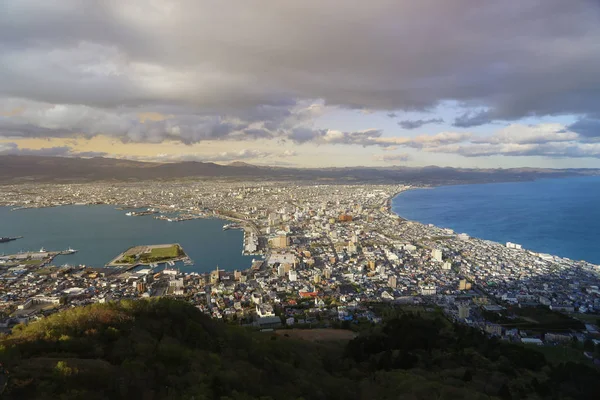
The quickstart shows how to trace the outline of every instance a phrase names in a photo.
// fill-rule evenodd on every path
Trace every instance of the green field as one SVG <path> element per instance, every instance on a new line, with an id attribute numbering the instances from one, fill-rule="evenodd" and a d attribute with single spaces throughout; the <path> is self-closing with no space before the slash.
<path id="1" fill-rule="evenodd" d="M 185 252 L 183 250 L 177 243 L 173 245 L 168 245 L 164 247 L 157 247 L 151 248 L 149 252 L 142 252 L 149 246 L 137 246 L 129 249 L 123 253 L 122 258 L 114 262 L 114 264 L 138 264 L 136 263 L 147 264 L 165 261 L 185 256 Z"/>
<path id="2" fill-rule="evenodd" d="M 180 248 L 179 246 L 175 245 L 172 246 L 163 248 L 154 248 L 151 250 L 150 257 L 157 258 L 175 258 L 179 256 Z"/>
<path id="3" fill-rule="evenodd" d="M 21 264 L 33 266 L 36 266 L 41 264 L 45 261 L 43 260 L 38 260 L 28 259 L 30 260 L 25 260 L 18 263 Z"/>
<path id="4" fill-rule="evenodd" d="M 180 257 L 185 254 L 182 249 L 179 245 L 174 245 L 167 247 L 155 248 L 151 249 L 150 253 L 145 253 L 140 255 L 140 261 L 144 263 L 149 263 L 167 260 Z"/>

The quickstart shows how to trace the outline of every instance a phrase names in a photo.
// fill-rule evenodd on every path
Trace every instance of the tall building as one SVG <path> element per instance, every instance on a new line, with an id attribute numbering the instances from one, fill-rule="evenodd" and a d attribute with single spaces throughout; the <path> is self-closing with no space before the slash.
<path id="1" fill-rule="evenodd" d="M 220 273 L 218 265 L 216 269 L 210 273 L 210 284 L 215 284 L 219 282 L 220 278 Z"/>
<path id="2" fill-rule="evenodd" d="M 286 273 L 286 269 L 284 264 L 280 264 L 278 267 L 278 276 L 284 276 Z"/>
<path id="3" fill-rule="evenodd" d="M 288 274 L 289 280 L 292 282 L 297 281 L 297 272 L 294 270 L 290 270 Z"/>
<path id="4" fill-rule="evenodd" d="M 374 271 L 376 267 L 376 264 L 374 260 L 369 260 L 368 263 L 368 268 L 370 271 Z"/>
<path id="5" fill-rule="evenodd" d="M 138 281 L 136 287 L 138 293 L 142 293 L 146 292 L 146 283 L 142 281 Z"/>
<path id="6" fill-rule="evenodd" d="M 357 247 L 355 243 L 353 242 L 349 242 L 347 246 L 347 249 L 348 253 L 352 254 L 357 252 Z"/>
<path id="7" fill-rule="evenodd" d="M 321 282 L 321 278 L 320 274 L 315 274 L 313 278 L 313 282 L 316 284 L 320 283 Z"/>
<path id="8" fill-rule="evenodd" d="M 390 275 L 388 279 L 388 286 L 392 288 L 396 288 L 397 286 L 397 279 L 395 275 Z"/>
<path id="9" fill-rule="evenodd" d="M 329 267 L 324 269 L 324 275 L 325 279 L 330 279 L 331 277 L 331 273 L 332 275 L 331 267 L 330 269 Z"/>
<path id="10" fill-rule="evenodd" d="M 431 255 L 433 259 L 434 260 L 440 262 L 442 261 L 442 257 L 443 255 L 441 250 L 437 249 L 432 249 Z"/>

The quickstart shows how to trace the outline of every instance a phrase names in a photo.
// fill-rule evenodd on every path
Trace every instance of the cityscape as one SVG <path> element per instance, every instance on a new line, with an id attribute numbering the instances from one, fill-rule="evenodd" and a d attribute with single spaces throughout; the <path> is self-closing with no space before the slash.
<path id="1" fill-rule="evenodd" d="M 222 229 L 244 229 L 243 254 L 255 256 L 251 265 L 240 265 L 232 270 L 217 267 L 208 273 L 186 272 L 186 265 L 177 264 L 169 258 L 152 260 L 142 265 L 133 257 L 128 265 L 118 266 L 120 256 L 107 265 L 55 265 L 56 248 L 0 256 L 2 328 L 6 330 L 18 323 L 27 323 L 60 310 L 92 303 L 102 303 L 124 299 L 169 296 L 184 299 L 211 317 L 265 329 L 286 326 L 312 325 L 326 327 L 339 322 L 365 319 L 376 323 L 382 319 L 369 305 L 380 303 L 439 308 L 450 319 L 507 340 L 550 345 L 559 341 L 592 340 L 596 343 L 597 326 L 592 322 L 581 324 L 551 327 L 546 330 L 509 328 L 498 322 L 507 318 L 518 319 L 522 310 L 542 308 L 566 315 L 596 315 L 600 309 L 600 267 L 593 264 L 530 251 L 515 243 L 502 244 L 471 237 L 467 234 L 403 219 L 390 210 L 393 196 L 415 187 L 400 185 L 378 185 L 300 184 L 292 182 L 273 182 L 188 181 L 167 183 L 144 182 L 123 184 L 57 184 L 5 186 L 0 203 L 18 213 L 23 209 L 72 205 L 91 206 L 103 204 L 123 210 L 123 218 L 156 218 L 171 224 L 198 218 L 218 218 L 231 221 Z M 164 218 L 165 213 L 177 213 L 178 217 Z M 132 214 L 132 209 L 151 210 Z M 172 260 L 183 259 L 176 251 Z"/>

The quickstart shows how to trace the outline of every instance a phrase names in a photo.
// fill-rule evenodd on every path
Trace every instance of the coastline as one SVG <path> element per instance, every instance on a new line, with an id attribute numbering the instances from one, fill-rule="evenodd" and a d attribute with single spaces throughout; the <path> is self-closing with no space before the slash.
<path id="1" fill-rule="evenodd" d="M 409 191 L 420 190 L 435 189 L 445 187 L 456 187 L 461 186 L 470 187 L 482 185 L 490 185 L 528 183 L 543 181 L 562 181 L 569 178 L 579 178 L 584 179 L 598 176 L 594 175 L 595 176 L 575 177 L 546 178 L 524 181 L 502 182 L 489 182 L 481 183 L 436 185 L 417 187 L 419 186 L 410 187 L 400 191 L 396 192 L 389 197 L 386 202 L 386 209 L 389 216 L 407 222 L 416 223 L 424 226 L 431 225 L 439 229 L 452 229 L 457 235 L 457 230 L 450 227 L 445 227 L 435 223 L 427 223 L 412 219 L 406 217 L 397 213 L 393 209 L 393 201 L 400 195 Z M 562 255 L 558 255 L 549 251 L 540 251 L 527 248 L 527 244 L 523 244 L 523 250 L 535 254 L 555 257 L 564 260 L 568 260 L 574 262 L 583 262 L 600 267 L 600 262 L 587 260 L 579 257 L 570 257 Z M 484 238 L 477 234 L 472 235 L 468 230 L 464 230 L 470 239 L 475 239 L 483 241 L 495 243 L 504 247 L 506 246 L 504 241 L 489 239 Z"/>

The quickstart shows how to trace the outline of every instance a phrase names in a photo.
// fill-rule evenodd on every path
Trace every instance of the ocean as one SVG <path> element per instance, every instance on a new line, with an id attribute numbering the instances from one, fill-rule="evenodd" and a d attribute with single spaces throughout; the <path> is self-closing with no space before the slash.
<path id="1" fill-rule="evenodd" d="M 229 222 L 221 219 L 199 219 L 177 222 L 171 222 L 155 219 L 151 216 L 125 216 L 126 211 L 118 210 L 111 206 L 96 205 L 92 206 L 66 206 L 47 208 L 36 208 L 11 211 L 10 207 L 0 207 L 0 236 L 23 237 L 22 239 L 0 244 L 0 254 L 13 254 L 22 251 L 39 251 L 42 247 L 49 251 L 65 250 L 70 247 L 79 251 L 71 255 L 62 255 L 55 258 L 53 265 L 77 265 L 81 264 L 96 267 L 103 266 L 123 251 L 132 246 L 150 244 L 179 243 L 190 258 L 194 261 L 194 265 L 186 266 L 181 263 L 175 265 L 183 272 L 208 272 L 218 267 L 225 270 L 244 269 L 250 268 L 253 256 L 242 256 L 243 242 L 243 232 L 239 230 L 222 231 L 222 226 Z"/>
<path id="2" fill-rule="evenodd" d="M 554 179 L 546 179 L 530 182 L 480 184 L 468 185 L 444 186 L 427 189 L 410 190 L 399 194 L 392 200 L 392 210 L 398 215 L 407 219 L 451 229 L 458 233 L 466 233 L 471 236 L 503 243 L 508 241 L 521 244 L 529 250 L 600 264 L 600 176 Z"/>

